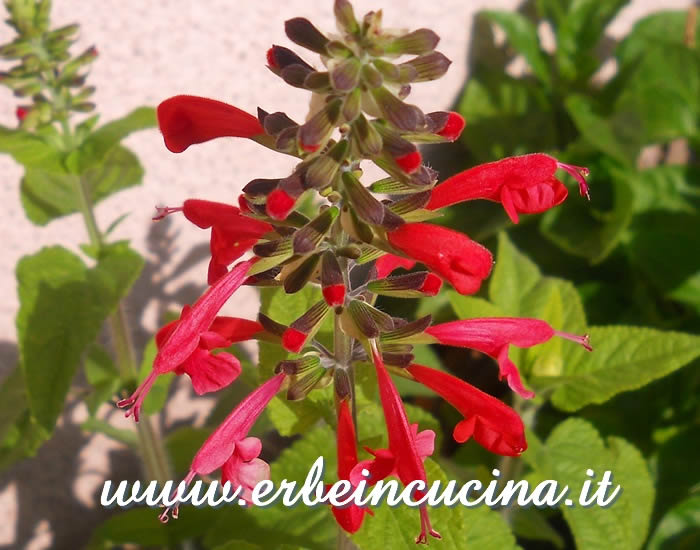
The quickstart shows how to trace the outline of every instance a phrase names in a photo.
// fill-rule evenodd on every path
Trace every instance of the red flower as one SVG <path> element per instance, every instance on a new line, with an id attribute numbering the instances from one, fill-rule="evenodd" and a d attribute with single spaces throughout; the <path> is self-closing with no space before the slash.
<path id="1" fill-rule="evenodd" d="M 158 375 L 173 371 L 188 372 L 195 386 L 204 392 L 219 389 L 237 377 L 240 371 L 240 363 L 230 354 L 213 355 L 208 352 L 214 348 L 228 346 L 229 342 L 238 341 L 243 337 L 250 335 L 253 325 L 241 324 L 238 319 L 217 318 L 216 314 L 230 297 L 242 284 L 250 267 L 254 264 L 253 260 L 239 263 L 228 274 L 221 278 L 203 294 L 191 308 L 185 308 L 180 319 L 160 330 L 158 337 L 160 341 L 158 353 L 155 358 L 152 371 L 130 397 L 116 403 L 119 408 L 131 407 L 126 413 L 127 418 L 131 413 L 138 422 L 140 407 Z M 239 335 L 237 328 L 243 329 Z"/>
<path id="2" fill-rule="evenodd" d="M 222 479 L 244 487 L 243 499 L 250 496 L 249 490 L 269 474 L 269 466 L 257 457 L 262 447 L 258 439 L 246 437 L 249 431 L 266 406 L 279 390 L 285 377 L 285 373 L 280 373 L 264 383 L 245 398 L 227 417 L 208 438 L 194 457 L 185 480 L 185 486 L 189 485 L 196 475 L 206 475 L 222 467 Z M 168 522 L 169 507 L 160 516 L 161 521 Z M 177 519 L 177 504 L 172 515 Z"/>
<path id="3" fill-rule="evenodd" d="M 417 428 L 409 425 L 401 398 L 387 371 L 375 342 L 371 341 L 373 359 L 377 376 L 380 396 L 386 422 L 389 442 L 389 449 L 374 451 L 375 459 L 358 464 L 354 469 L 352 478 L 356 478 L 362 467 L 370 471 L 370 482 L 374 483 L 390 475 L 396 475 L 405 486 L 415 480 L 423 481 L 427 489 L 427 479 L 423 462 L 426 450 L 432 452 L 433 433 L 429 431 L 417 435 Z M 421 531 L 415 543 L 427 543 L 427 533 L 436 538 L 441 538 L 438 532 L 432 529 L 428 515 L 427 509 L 424 505 L 420 507 Z M 421 498 L 425 493 L 416 491 L 414 497 Z"/>
<path id="4" fill-rule="evenodd" d="M 508 349 L 510 344 L 523 348 L 529 347 L 546 342 L 555 335 L 574 341 L 584 346 L 587 350 L 591 351 L 587 334 L 581 337 L 554 330 L 548 323 L 537 319 L 523 318 L 477 318 L 443 323 L 429 327 L 425 332 L 436 338 L 438 342 L 445 345 L 470 348 L 483 352 L 499 362 L 500 378 L 505 378 L 512 390 L 525 398 L 532 398 L 535 394 L 523 387 L 517 367 L 508 357 Z"/>
<path id="5" fill-rule="evenodd" d="M 519 222 L 518 213 L 540 213 L 558 205 L 566 199 L 568 192 L 566 188 L 554 175 L 558 168 L 562 168 L 578 180 L 581 195 L 588 196 L 588 187 L 583 176 L 589 175 L 586 168 L 563 164 L 552 157 L 541 153 L 512 157 L 474 167 L 455 175 L 436 187 L 426 208 L 431 211 L 464 201 L 476 199 L 485 199 L 501 203 L 514 224 Z"/>
<path id="6" fill-rule="evenodd" d="M 425 223 L 406 223 L 395 230 L 387 233 L 388 240 L 393 247 L 425 265 L 448 282 L 461 294 L 472 294 L 478 291 L 482 280 L 489 275 L 493 261 L 491 253 L 484 247 L 461 233 L 447 228 Z"/>
<path id="7" fill-rule="evenodd" d="M 15 111 L 16 118 L 20 121 L 20 122 L 24 120 L 30 111 L 31 110 L 25 107 L 19 106 L 18 106 Z"/>
<path id="8" fill-rule="evenodd" d="M 171 213 L 181 211 L 187 219 L 202 229 L 212 228 L 210 243 L 211 258 L 208 271 L 208 281 L 210 285 L 228 272 L 228 266 L 253 247 L 263 234 L 273 231 L 273 227 L 268 223 L 242 215 L 237 207 L 226 204 L 196 199 L 187 199 L 182 207 L 157 207 L 158 213 L 154 220 L 159 220 Z"/>
<path id="9" fill-rule="evenodd" d="M 338 462 L 337 473 L 339 480 L 351 480 L 351 472 L 358 463 L 355 429 L 347 398 L 340 402 L 338 410 L 337 443 L 337 458 Z M 350 533 L 356 533 L 361 526 L 366 513 L 372 513 L 367 509 L 358 507 L 355 503 L 341 508 L 332 506 L 332 512 L 338 524 L 346 531 Z"/>
<path id="10" fill-rule="evenodd" d="M 497 399 L 481 391 L 462 380 L 446 373 L 423 366 L 413 364 L 406 369 L 415 380 L 436 392 L 458 410 L 465 418 L 454 427 L 453 436 L 458 443 L 463 443 L 473 436 L 478 443 L 491 452 L 509 456 L 519 456 L 527 447 L 522 420 L 515 411 Z"/>
<path id="11" fill-rule="evenodd" d="M 377 272 L 376 279 L 382 279 L 386 277 L 399 267 L 402 267 L 407 270 L 413 268 L 416 262 L 413 260 L 404 258 L 391 254 L 384 254 L 375 261 L 375 268 Z"/>
<path id="12" fill-rule="evenodd" d="M 172 152 L 177 153 L 183 152 L 191 145 L 208 141 L 212 139 L 225 136 L 250 138 L 264 133 L 264 129 L 256 117 L 235 107 L 219 101 L 201 97 L 185 95 L 178 95 L 164 101 L 157 107 L 157 116 L 160 129 L 163 135 L 166 147 Z"/>

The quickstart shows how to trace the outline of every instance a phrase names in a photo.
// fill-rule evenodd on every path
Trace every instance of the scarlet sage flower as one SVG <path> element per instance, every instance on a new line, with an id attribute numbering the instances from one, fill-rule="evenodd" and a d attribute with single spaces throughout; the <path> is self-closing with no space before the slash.
<path id="1" fill-rule="evenodd" d="M 387 428 L 389 443 L 389 449 L 374 451 L 375 460 L 361 463 L 355 467 L 355 478 L 360 468 L 369 469 L 372 484 L 394 473 L 405 486 L 416 480 L 423 481 L 427 489 L 427 478 L 423 462 L 425 456 L 421 457 L 418 446 L 416 428 L 409 425 L 401 398 L 386 369 L 375 341 L 371 341 L 372 354 L 378 381 L 379 391 Z M 427 534 L 440 539 L 440 534 L 431 527 L 426 506 L 420 506 L 421 530 L 415 543 L 427 543 Z M 424 437 L 420 441 L 421 450 L 426 451 L 426 443 L 432 448 L 431 444 Z M 420 499 L 426 492 L 416 490 L 412 498 Z M 426 434 L 428 439 L 432 441 L 434 434 Z"/>
<path id="2" fill-rule="evenodd" d="M 485 199 L 501 203 L 512 221 L 518 224 L 520 213 L 540 213 L 558 205 L 566 199 L 568 192 L 565 186 L 554 175 L 557 169 L 561 168 L 573 176 L 578 182 L 581 195 L 588 197 L 589 193 L 585 178 L 589 173 L 587 168 L 561 163 L 549 155 L 538 153 L 512 157 L 474 167 L 451 177 L 433 189 L 431 199 L 425 208 L 435 210 L 468 200 Z"/>
<path id="3" fill-rule="evenodd" d="M 187 372 L 196 386 L 206 391 L 220 388 L 221 383 L 229 383 L 239 375 L 240 365 L 236 359 L 228 354 L 219 354 L 215 356 L 209 353 L 211 349 L 224 346 L 238 336 L 234 334 L 231 324 L 225 318 L 217 322 L 217 313 L 234 292 L 241 286 L 249 269 L 255 261 L 251 260 L 237 264 L 228 274 L 221 278 L 202 295 L 192 307 L 185 310 L 181 318 L 170 326 L 165 326 L 160 336 L 161 343 L 151 372 L 130 397 L 116 403 L 119 408 L 131 407 L 126 414 L 128 418 L 132 413 L 138 422 L 140 407 L 158 375 L 174 371 Z M 250 335 L 250 325 L 243 331 Z M 224 374 L 218 371 L 224 367 Z"/>
<path id="4" fill-rule="evenodd" d="M 228 272 L 228 266 L 253 247 L 264 234 L 273 231 L 273 227 L 268 223 L 242 215 L 240 210 L 234 206 L 222 203 L 196 199 L 187 199 L 181 207 L 157 207 L 157 215 L 152 219 L 156 221 L 172 213 L 182 211 L 188 220 L 203 229 L 211 228 L 210 248 L 211 256 L 208 272 L 208 281 L 210 285 Z"/>
<path id="5" fill-rule="evenodd" d="M 231 105 L 218 101 L 201 97 L 185 95 L 177 95 L 162 102 L 157 109 L 158 124 L 163 135 L 166 147 L 172 152 L 177 153 L 183 152 L 191 145 L 201 143 L 220 137 L 239 137 L 250 138 L 264 133 L 264 129 L 256 117 Z"/>
<path id="6" fill-rule="evenodd" d="M 403 267 L 405 269 L 409 269 L 413 268 L 416 262 L 412 260 L 404 258 L 391 254 L 384 254 L 376 260 L 375 265 L 377 279 L 382 279 L 386 277 L 399 267 Z"/>
<path id="7" fill-rule="evenodd" d="M 533 398 L 534 393 L 524 388 L 517 367 L 508 357 L 508 351 L 511 344 L 522 348 L 526 348 L 546 342 L 555 335 L 581 344 L 586 350 L 591 351 L 588 335 L 578 336 L 555 330 L 548 324 L 542 320 L 526 318 L 480 318 L 448 322 L 428 327 L 425 332 L 435 338 L 436 342 L 449 346 L 464 347 L 480 351 L 497 360 L 499 364 L 500 377 L 506 379 L 511 389 L 524 398 Z"/>
<path id="8" fill-rule="evenodd" d="M 492 255 L 486 248 L 459 232 L 443 227 L 425 223 L 405 223 L 395 230 L 387 233 L 388 241 L 393 247 L 419 262 L 424 264 L 441 277 L 449 282 L 460 294 L 472 294 L 478 291 L 482 280 L 489 275 L 493 262 Z"/>
<path id="9" fill-rule="evenodd" d="M 416 381 L 433 390 L 458 410 L 465 418 L 454 427 L 453 436 L 458 443 L 463 443 L 472 437 L 487 450 L 501 455 L 519 456 L 527 447 L 522 420 L 515 411 L 497 399 L 481 391 L 462 380 L 446 373 L 427 367 L 414 364 L 406 368 Z"/>
<path id="10" fill-rule="evenodd" d="M 234 489 L 239 485 L 243 486 L 244 492 L 242 498 L 250 497 L 250 490 L 260 481 L 269 477 L 269 466 L 257 457 L 261 450 L 260 440 L 246 436 L 255 422 L 265 408 L 279 390 L 285 378 L 285 373 L 280 373 L 264 383 L 245 398 L 227 417 L 206 440 L 193 459 L 189 471 L 184 480 L 186 488 L 196 475 L 206 475 L 222 467 L 222 481 L 231 481 Z M 161 521 L 166 522 L 171 509 L 167 508 L 160 516 Z M 172 510 L 172 517 L 177 518 L 177 505 Z"/>
<path id="11" fill-rule="evenodd" d="M 337 471 L 338 479 L 351 481 L 351 473 L 358 462 L 355 428 L 347 399 L 343 399 L 339 404 L 337 434 L 337 458 L 338 462 Z M 365 513 L 370 513 L 368 509 L 361 508 L 354 503 L 341 508 L 332 505 L 332 512 L 338 524 L 347 532 L 354 533 L 360 529 Z"/>

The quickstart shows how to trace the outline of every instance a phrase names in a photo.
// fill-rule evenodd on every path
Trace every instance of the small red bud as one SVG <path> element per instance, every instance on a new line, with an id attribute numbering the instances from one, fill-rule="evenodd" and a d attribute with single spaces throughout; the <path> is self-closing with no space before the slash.
<path id="1" fill-rule="evenodd" d="M 434 296 L 438 294 L 440 290 L 442 285 L 442 281 L 439 277 L 432 273 L 429 273 L 426 278 L 419 290 L 429 296 Z"/>
<path id="2" fill-rule="evenodd" d="M 345 288 L 344 284 L 337 284 L 335 285 L 329 286 L 322 289 L 322 292 L 325 300 L 329 307 L 336 307 L 344 305 L 345 295 Z"/>
<path id="3" fill-rule="evenodd" d="M 275 57 L 275 55 L 274 46 L 270 48 L 269 48 L 266 53 L 266 59 L 269 67 L 276 69 L 279 69 L 279 66 Z"/>
<path id="4" fill-rule="evenodd" d="M 303 347 L 307 339 L 307 335 L 300 331 L 290 327 L 285 330 L 282 336 L 282 345 L 286 350 L 297 354 Z"/>
<path id="5" fill-rule="evenodd" d="M 395 158 L 398 165 L 404 173 L 410 174 L 416 171 L 421 165 L 422 161 L 422 157 L 419 151 L 414 151 L 408 154 Z"/>
<path id="6" fill-rule="evenodd" d="M 25 108 L 20 106 L 21 107 L 17 107 L 15 113 L 18 120 L 21 121 L 26 117 L 29 112 L 29 110 Z"/>
<path id="7" fill-rule="evenodd" d="M 274 219 L 281 220 L 285 219 L 293 208 L 296 200 L 281 189 L 276 189 L 270 193 L 267 199 L 266 208 L 268 215 Z"/>
<path id="8" fill-rule="evenodd" d="M 465 119 L 459 114 L 455 112 L 450 112 L 446 124 L 437 134 L 451 141 L 454 141 L 459 138 L 465 126 Z"/>

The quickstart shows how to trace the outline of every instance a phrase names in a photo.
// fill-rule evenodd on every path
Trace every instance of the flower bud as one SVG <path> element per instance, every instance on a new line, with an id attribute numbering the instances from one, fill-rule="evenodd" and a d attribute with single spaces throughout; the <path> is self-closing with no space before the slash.
<path id="1" fill-rule="evenodd" d="M 399 129 L 407 131 L 414 131 L 424 123 L 424 116 L 420 110 L 415 106 L 404 103 L 385 88 L 381 87 L 371 91 L 373 97 L 378 107 L 381 111 L 385 119 Z"/>
<path id="2" fill-rule="evenodd" d="M 285 22 L 285 31 L 290 40 L 303 47 L 320 54 L 326 55 L 326 45 L 329 41 L 308 19 L 302 18 L 294 18 Z"/>
<path id="3" fill-rule="evenodd" d="M 442 280 L 435 275 L 429 272 L 418 272 L 395 276 L 369 282 L 367 286 L 370 291 L 380 295 L 404 298 L 417 298 L 425 296 L 435 296 L 439 291 L 442 285 Z"/>
<path id="4" fill-rule="evenodd" d="M 432 323 L 432 315 L 427 315 L 411 322 L 405 324 L 391 331 L 382 334 L 382 342 L 390 342 L 401 341 L 402 339 L 411 338 L 410 342 L 419 343 L 423 340 L 427 343 L 434 343 L 435 339 L 428 335 L 421 339 L 420 337 L 416 338 L 416 336 L 422 334 Z"/>
<path id="5" fill-rule="evenodd" d="M 362 110 L 361 100 L 362 94 L 360 89 L 355 89 L 345 97 L 342 110 L 343 117 L 346 122 L 351 123 L 361 114 Z"/>
<path id="6" fill-rule="evenodd" d="M 381 153 L 383 145 L 382 137 L 372 123 L 371 125 L 361 113 L 352 125 L 351 139 L 354 148 L 361 157 L 372 158 Z"/>
<path id="7" fill-rule="evenodd" d="M 339 119 L 342 104 L 342 100 L 338 98 L 329 103 L 304 124 L 299 128 L 298 137 L 300 146 L 303 151 L 310 152 L 315 152 L 328 140 Z"/>
<path id="8" fill-rule="evenodd" d="M 266 57 L 268 64 L 268 66 L 274 73 L 279 75 L 281 71 L 287 67 L 294 65 L 305 67 L 309 72 L 314 71 L 313 67 L 304 61 L 303 59 L 290 49 L 277 45 L 273 45 L 267 52 Z"/>
<path id="9" fill-rule="evenodd" d="M 334 5 L 334 13 L 338 29 L 340 32 L 344 32 L 351 35 L 357 34 L 359 30 L 359 26 L 351 3 L 347 0 L 335 0 Z"/>
<path id="10" fill-rule="evenodd" d="M 306 343 L 315 333 L 320 327 L 326 315 L 330 310 L 323 299 L 315 304 L 305 313 L 291 324 L 284 332 L 282 336 L 282 344 L 285 349 L 292 352 L 297 353 L 303 348 Z"/>
<path id="11" fill-rule="evenodd" d="M 323 240 L 333 224 L 338 215 L 339 210 L 336 206 L 327 208 L 311 221 L 295 233 L 293 239 L 293 245 L 295 254 L 307 254 L 316 249 Z"/>
<path id="12" fill-rule="evenodd" d="M 429 29 L 422 28 L 402 36 L 395 38 L 388 42 L 383 44 L 384 53 L 391 55 L 402 55 L 406 54 L 419 55 L 426 54 L 434 50 L 441 38 L 435 32 Z"/>
<path id="13" fill-rule="evenodd" d="M 332 184 L 348 152 L 349 144 L 347 140 L 341 140 L 336 144 L 326 153 L 314 159 L 304 174 L 304 186 L 319 189 L 326 188 Z"/>
<path id="14" fill-rule="evenodd" d="M 321 280 L 322 292 L 325 300 L 328 305 L 333 308 L 341 306 L 344 304 L 346 289 L 342 271 L 339 263 L 334 253 L 328 250 L 322 254 L 321 273 Z"/>
<path id="15" fill-rule="evenodd" d="M 293 294 L 301 290 L 314 276 L 317 270 L 319 259 L 319 254 L 313 254 L 305 259 L 291 271 L 286 274 L 283 269 L 281 277 L 284 279 L 283 285 L 284 289 L 287 294 Z"/>
<path id="16" fill-rule="evenodd" d="M 440 52 L 433 52 L 424 56 L 420 56 L 399 65 L 399 67 L 411 67 L 416 71 L 416 77 L 412 80 L 416 82 L 435 80 L 441 78 L 447 71 L 451 63 L 449 59 Z"/>
<path id="17" fill-rule="evenodd" d="M 359 84 L 362 65 L 360 61 L 355 57 L 351 57 L 342 61 L 330 70 L 330 80 L 334 89 L 341 92 L 348 92 L 356 88 Z"/>

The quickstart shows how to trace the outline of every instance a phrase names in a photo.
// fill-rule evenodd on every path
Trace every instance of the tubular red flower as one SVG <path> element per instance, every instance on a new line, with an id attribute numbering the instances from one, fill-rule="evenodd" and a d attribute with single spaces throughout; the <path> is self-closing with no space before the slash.
<path id="1" fill-rule="evenodd" d="M 474 167 L 455 175 L 436 187 L 426 208 L 430 210 L 434 210 L 468 200 L 485 199 L 501 203 L 514 224 L 519 222 L 518 213 L 540 213 L 558 205 L 566 199 L 568 192 L 565 186 L 554 175 L 558 168 L 562 168 L 577 179 L 582 195 L 588 196 L 588 188 L 584 179 L 588 172 L 585 168 L 562 164 L 552 157 L 541 153 L 512 157 Z"/>
<path id="2" fill-rule="evenodd" d="M 463 443 L 473 436 L 478 443 L 491 452 L 509 456 L 519 456 L 527 447 L 522 421 L 515 411 L 497 399 L 477 389 L 461 379 L 435 369 L 415 364 L 406 368 L 416 381 L 436 392 L 458 410 L 465 418 L 454 427 L 453 436 L 456 442 Z"/>
<path id="3" fill-rule="evenodd" d="M 286 219 L 296 203 L 296 198 L 291 196 L 282 189 L 275 189 L 267 196 L 266 208 L 267 214 L 274 219 L 278 220 L 282 220 Z"/>
<path id="4" fill-rule="evenodd" d="M 376 346 L 376 342 L 372 341 L 372 354 L 378 381 L 379 392 L 387 427 L 389 443 L 388 455 L 386 450 L 377 452 L 378 464 L 383 464 L 383 476 L 390 475 L 391 471 L 388 467 L 390 459 L 393 458 L 393 470 L 405 486 L 415 480 L 420 480 L 424 482 L 427 489 L 427 478 L 424 466 L 416 442 L 416 429 L 409 425 L 401 398 L 384 366 L 381 354 Z M 439 534 L 431 527 L 426 508 L 424 504 L 420 507 L 421 523 L 421 531 L 415 543 L 426 543 L 428 534 L 436 538 L 441 538 Z M 377 477 L 378 469 L 369 469 Z M 416 495 L 419 499 L 424 493 L 416 491 Z M 377 482 L 374 477 L 371 482 Z"/>
<path id="5" fill-rule="evenodd" d="M 172 152 L 177 153 L 183 152 L 191 145 L 201 143 L 220 137 L 241 137 L 250 138 L 264 133 L 264 129 L 256 117 L 231 105 L 218 101 L 201 97 L 185 95 L 178 95 L 164 101 L 157 107 L 157 116 L 160 129 L 163 135 L 166 147 Z"/>
<path id="6" fill-rule="evenodd" d="M 377 272 L 376 279 L 382 279 L 386 277 L 399 267 L 402 267 L 408 270 L 413 268 L 416 262 L 410 259 L 404 258 L 391 254 L 385 254 L 378 258 L 375 263 L 375 268 Z"/>
<path id="7" fill-rule="evenodd" d="M 161 343 L 153 365 L 152 371 L 130 397 L 117 403 L 120 408 L 131 407 L 126 413 L 127 417 L 133 414 L 136 421 L 138 421 L 140 407 L 158 375 L 180 369 L 189 374 L 200 389 L 207 391 L 230 378 L 229 383 L 240 373 L 240 365 L 231 354 L 211 355 L 208 350 L 227 345 L 228 340 L 220 334 L 211 330 L 220 309 L 229 298 L 242 284 L 250 267 L 255 263 L 251 260 L 236 265 L 228 274 L 221 278 L 204 293 L 191 308 L 184 308 L 181 319 L 163 328 L 159 337 Z M 223 366 L 228 374 L 219 379 L 216 373 Z M 217 327 L 223 329 L 227 321 L 220 321 Z"/>
<path id="8" fill-rule="evenodd" d="M 238 208 L 227 204 L 197 199 L 189 199 L 184 202 L 183 206 L 178 208 L 162 207 L 157 208 L 158 213 L 154 220 L 158 220 L 172 213 L 182 211 L 188 220 L 203 229 L 211 228 L 210 247 L 211 257 L 208 270 L 208 281 L 210 285 L 215 283 L 219 278 L 228 272 L 228 266 L 252 248 L 264 234 L 273 231 L 273 227 L 268 223 L 242 215 Z"/>
<path id="9" fill-rule="evenodd" d="M 438 340 L 441 344 L 478 350 L 497 360 L 499 364 L 500 378 L 505 378 L 512 390 L 525 398 L 532 398 L 535 394 L 523 387 L 517 367 L 508 357 L 508 349 L 511 344 L 522 348 L 526 348 L 546 342 L 555 335 L 575 341 L 591 351 L 587 335 L 580 337 L 557 331 L 544 321 L 530 318 L 480 318 L 455 321 L 432 326 L 424 331 Z"/>
<path id="10" fill-rule="evenodd" d="M 489 275 L 493 262 L 492 255 L 486 248 L 459 232 L 443 227 L 425 223 L 406 223 L 395 230 L 387 233 L 388 240 L 392 246 L 414 259 L 424 264 L 441 277 L 449 282 L 460 294 L 471 294 L 479 290 L 482 280 Z"/>
<path id="11" fill-rule="evenodd" d="M 352 470 L 358 463 L 355 429 L 347 398 L 340 402 L 338 409 L 337 444 L 337 458 L 338 462 L 337 473 L 339 480 L 350 480 Z M 338 524 L 347 532 L 354 533 L 360 529 L 365 515 L 369 510 L 359 507 L 354 503 L 341 508 L 332 506 L 332 512 Z"/>
<path id="12" fill-rule="evenodd" d="M 280 373 L 264 383 L 245 398 L 227 417 L 208 438 L 196 454 L 184 481 L 186 486 L 198 475 L 206 475 L 226 465 L 224 476 L 229 480 L 243 482 L 244 488 L 249 489 L 250 477 L 258 478 L 260 473 L 260 464 L 254 461 L 260 451 L 258 444 L 246 436 L 264 409 L 279 390 L 285 377 L 285 373 Z M 161 521 L 168 522 L 169 507 L 160 516 Z M 173 510 L 173 517 L 177 518 L 177 505 Z M 245 465 L 252 470 L 240 471 Z"/>

